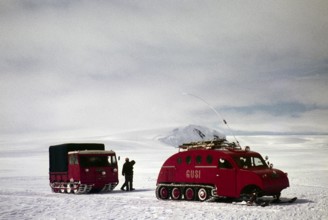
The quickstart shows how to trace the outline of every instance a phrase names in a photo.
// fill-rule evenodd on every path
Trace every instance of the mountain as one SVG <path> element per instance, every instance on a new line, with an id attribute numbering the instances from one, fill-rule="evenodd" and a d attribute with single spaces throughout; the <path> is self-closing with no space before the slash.
<path id="1" fill-rule="evenodd" d="M 214 139 L 225 138 L 225 135 L 217 131 L 203 126 L 195 125 L 190 125 L 181 128 L 177 128 L 173 130 L 169 133 L 163 137 L 160 137 L 158 140 L 166 144 L 171 145 L 177 147 L 182 144 L 184 143 L 200 141 L 212 140 Z"/>

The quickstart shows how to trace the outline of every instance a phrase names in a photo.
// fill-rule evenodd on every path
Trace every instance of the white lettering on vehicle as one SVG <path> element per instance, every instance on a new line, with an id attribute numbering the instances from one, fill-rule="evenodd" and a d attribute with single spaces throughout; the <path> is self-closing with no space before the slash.
<path id="1" fill-rule="evenodd" d="M 201 177 L 201 171 L 199 170 L 186 170 L 186 178 L 189 179 L 200 179 Z"/>

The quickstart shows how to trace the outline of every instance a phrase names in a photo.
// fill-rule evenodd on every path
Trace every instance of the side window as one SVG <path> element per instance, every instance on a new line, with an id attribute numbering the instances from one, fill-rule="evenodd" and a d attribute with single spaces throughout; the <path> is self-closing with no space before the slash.
<path id="1" fill-rule="evenodd" d="M 207 165 L 208 164 L 212 164 L 213 159 L 211 155 L 208 155 L 206 158 Z"/>
<path id="2" fill-rule="evenodd" d="M 240 157 L 239 159 L 238 166 L 241 168 L 247 169 L 247 167 L 248 169 L 251 165 L 250 161 L 251 162 L 249 157 Z"/>
<path id="3" fill-rule="evenodd" d="M 113 155 L 109 156 L 108 155 L 108 160 L 109 166 L 111 166 L 116 165 L 117 161 L 116 162 L 116 157 Z"/>
<path id="4" fill-rule="evenodd" d="M 231 169 L 232 167 L 231 163 L 227 160 L 223 158 L 220 158 L 218 161 L 218 165 L 219 169 Z"/>
<path id="5" fill-rule="evenodd" d="M 264 165 L 260 158 L 255 157 L 254 160 L 254 166 L 264 166 Z"/>
<path id="6" fill-rule="evenodd" d="M 78 162 L 77 155 L 70 155 L 69 158 L 69 164 L 74 165 L 74 164 L 78 164 Z"/>
<path id="7" fill-rule="evenodd" d="M 202 158 L 199 154 L 196 158 L 196 164 L 201 164 Z"/>
<path id="8" fill-rule="evenodd" d="M 111 155 L 112 159 L 112 163 L 115 164 L 117 163 L 116 158 L 117 157 L 113 155 L 112 157 Z"/>
<path id="9" fill-rule="evenodd" d="M 191 163 L 191 156 L 187 156 L 186 159 L 186 163 L 189 164 Z"/>

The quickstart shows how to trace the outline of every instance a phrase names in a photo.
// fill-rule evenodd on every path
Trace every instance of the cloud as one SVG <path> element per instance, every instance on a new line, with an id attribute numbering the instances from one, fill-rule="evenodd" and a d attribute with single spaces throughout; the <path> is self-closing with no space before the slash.
<path id="1" fill-rule="evenodd" d="M 267 105 L 258 105 L 250 106 L 252 105 L 241 107 L 233 107 L 223 108 L 222 111 L 232 111 L 241 112 L 245 114 L 255 114 L 258 112 L 264 112 L 274 116 L 284 116 L 295 117 L 299 118 L 301 113 L 302 114 L 311 111 L 318 110 L 322 109 L 322 110 L 326 109 L 327 111 L 328 107 L 321 107 L 314 105 L 306 105 L 301 103 L 291 102 L 289 103 L 278 103 Z"/>
<path id="2" fill-rule="evenodd" d="M 198 94 L 218 109 L 224 109 L 224 113 L 236 123 L 236 130 L 246 129 L 250 119 L 254 123 L 254 130 L 275 130 L 288 131 L 294 129 L 295 116 L 302 122 L 302 131 L 324 131 L 323 119 L 318 125 L 310 123 L 315 111 L 326 120 L 328 101 L 325 97 L 328 80 L 327 3 L 323 1 L 308 2 L 304 1 L 253 1 L 205 2 L 201 4 L 197 1 L 182 2 L 170 1 L 159 2 L 139 1 L 2 1 L 0 6 L 0 24 L 1 28 L 0 43 L 0 104 L 4 107 L 0 110 L 1 132 L 5 133 L 75 130 L 79 132 L 85 130 L 104 133 L 119 130 L 184 124 L 197 124 L 217 126 L 217 119 L 204 104 L 190 97 L 182 96 L 183 92 Z M 287 123 L 277 128 L 270 127 L 277 119 L 280 115 Z M 263 120 L 268 122 L 264 127 Z"/>

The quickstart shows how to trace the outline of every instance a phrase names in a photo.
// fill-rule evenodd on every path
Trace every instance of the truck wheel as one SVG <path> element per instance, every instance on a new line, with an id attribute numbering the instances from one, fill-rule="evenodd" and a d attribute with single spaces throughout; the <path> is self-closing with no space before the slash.
<path id="1" fill-rule="evenodd" d="M 199 201 L 204 201 L 208 198 L 208 194 L 205 188 L 200 188 L 198 191 L 198 197 Z"/>
<path id="2" fill-rule="evenodd" d="M 188 201 L 193 200 L 195 195 L 194 190 L 193 188 L 187 188 L 185 191 L 184 197 L 186 201 L 187 199 Z"/>
<path id="3" fill-rule="evenodd" d="M 78 194 L 79 190 L 78 191 L 79 186 L 76 184 L 73 185 L 73 190 L 74 194 Z"/>
<path id="4" fill-rule="evenodd" d="M 175 186 L 172 190 L 171 195 L 172 199 L 175 200 L 179 200 L 181 197 L 181 192 L 180 188 L 176 187 Z"/>
<path id="5" fill-rule="evenodd" d="M 243 189 L 241 194 L 240 197 L 243 201 L 248 201 L 254 198 L 254 196 L 257 197 L 261 197 L 262 195 L 260 188 L 256 186 L 252 185 L 250 186 L 248 186 Z"/>
<path id="6" fill-rule="evenodd" d="M 280 200 L 281 193 L 280 193 L 273 195 L 273 198 L 277 200 Z"/>
<path id="7" fill-rule="evenodd" d="M 161 199 L 165 200 L 169 198 L 169 191 L 167 187 L 164 186 L 160 188 L 159 191 L 159 195 L 160 199 Z"/>
<path id="8" fill-rule="evenodd" d="M 59 188 L 59 185 L 55 183 L 52 183 L 51 186 L 51 188 L 54 193 L 58 193 L 59 191 L 58 186 Z"/>
<path id="9" fill-rule="evenodd" d="M 67 193 L 71 193 L 72 192 L 71 188 L 71 184 L 67 184 L 67 185 L 66 189 Z"/>
<path id="10" fill-rule="evenodd" d="M 60 187 L 60 191 L 61 193 L 65 193 L 66 191 L 66 189 L 65 184 L 61 184 Z"/>

